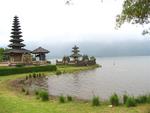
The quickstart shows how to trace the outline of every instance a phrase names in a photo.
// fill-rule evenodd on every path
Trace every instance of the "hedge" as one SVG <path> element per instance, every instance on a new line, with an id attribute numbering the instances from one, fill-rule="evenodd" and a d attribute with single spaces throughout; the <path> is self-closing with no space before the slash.
<path id="1" fill-rule="evenodd" d="M 31 66 L 25 67 L 20 67 L 6 68 L 0 68 L 0 76 L 10 75 L 15 74 L 20 74 L 27 73 L 36 72 L 51 71 L 56 71 L 57 70 L 56 65 L 48 65 L 44 66 L 35 66 L 29 67 Z"/>

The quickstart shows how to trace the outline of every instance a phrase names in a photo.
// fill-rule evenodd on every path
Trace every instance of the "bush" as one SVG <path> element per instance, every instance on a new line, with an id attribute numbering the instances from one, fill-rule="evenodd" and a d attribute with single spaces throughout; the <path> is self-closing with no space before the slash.
<path id="1" fill-rule="evenodd" d="M 21 91 L 24 92 L 25 92 L 25 89 L 22 87 Z"/>
<path id="2" fill-rule="evenodd" d="M 65 98 L 62 94 L 59 98 L 59 102 L 61 103 L 65 103 Z"/>
<path id="3" fill-rule="evenodd" d="M 126 102 L 126 106 L 128 107 L 132 107 L 136 106 L 136 102 L 134 98 L 135 97 L 128 97 L 127 101 Z"/>
<path id="4" fill-rule="evenodd" d="M 115 106 L 118 106 L 119 104 L 119 99 L 117 94 L 113 94 L 110 98 L 110 103 Z"/>
<path id="5" fill-rule="evenodd" d="M 48 101 L 49 100 L 49 96 L 47 91 L 40 91 L 39 93 L 39 97 L 40 97 L 42 101 Z"/>
<path id="6" fill-rule="evenodd" d="M 35 95 L 39 96 L 37 95 L 39 95 L 39 91 L 37 90 L 35 90 Z"/>
<path id="7" fill-rule="evenodd" d="M 10 68 L 11 67 L 7 68 L 0 68 L 0 76 L 8 75 L 17 74 L 27 73 L 34 72 L 50 71 L 56 71 L 57 70 L 56 65 L 47 65 L 45 66 L 40 66 L 26 67 L 14 67 L 16 68 L 12 67 Z"/>
<path id="8" fill-rule="evenodd" d="M 124 94 L 126 95 L 123 95 L 123 104 L 125 104 L 128 98 L 128 95 Z"/>
<path id="9" fill-rule="evenodd" d="M 95 106 L 99 106 L 100 104 L 99 97 L 95 96 L 94 96 L 92 100 L 92 105 Z"/>
<path id="10" fill-rule="evenodd" d="M 147 99 L 147 95 L 142 95 L 144 96 L 139 96 L 135 99 L 136 103 L 140 103 L 139 104 L 143 103 L 147 103 L 148 97 Z"/>
<path id="11" fill-rule="evenodd" d="M 147 98 L 147 102 L 150 103 L 150 95 L 148 95 Z"/>
<path id="12" fill-rule="evenodd" d="M 56 75 L 61 75 L 63 73 L 59 70 L 57 70 L 56 73 Z"/>
<path id="13" fill-rule="evenodd" d="M 16 64 L 16 67 L 23 67 L 25 65 L 23 64 Z"/>
<path id="14" fill-rule="evenodd" d="M 70 101 L 74 100 L 73 99 L 71 96 L 67 96 L 67 100 Z"/>

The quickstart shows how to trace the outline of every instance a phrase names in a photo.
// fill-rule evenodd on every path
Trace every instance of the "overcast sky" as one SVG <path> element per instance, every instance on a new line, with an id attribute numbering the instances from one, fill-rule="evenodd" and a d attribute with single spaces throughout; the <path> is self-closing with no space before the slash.
<path id="1" fill-rule="evenodd" d="M 64 0 L 0 0 L 0 46 L 7 46 L 9 43 L 11 29 L 13 18 L 15 15 L 19 16 L 21 26 L 23 34 L 24 43 L 31 46 L 33 42 L 37 42 L 45 45 L 63 43 L 73 42 L 78 44 L 78 42 L 91 41 L 100 42 L 104 41 L 105 42 L 110 42 L 116 40 L 129 40 L 127 39 L 136 40 L 142 40 L 148 38 L 141 35 L 142 30 L 142 26 L 135 26 L 127 24 L 123 25 L 121 29 L 115 31 L 115 21 L 116 15 L 120 13 L 121 11 L 123 0 L 103 0 L 103 3 L 101 3 L 101 0 L 72 0 L 71 5 L 66 5 Z"/>

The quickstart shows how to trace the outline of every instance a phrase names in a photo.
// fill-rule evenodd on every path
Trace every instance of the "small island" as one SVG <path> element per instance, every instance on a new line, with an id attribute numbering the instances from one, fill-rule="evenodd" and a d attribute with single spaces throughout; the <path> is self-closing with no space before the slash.
<path id="1" fill-rule="evenodd" d="M 80 50 L 78 49 L 80 48 L 75 45 L 72 49 L 72 54 L 69 56 L 65 56 L 61 59 L 63 60 L 61 61 L 56 60 L 56 64 L 59 65 L 70 65 L 81 66 L 85 66 L 96 65 L 96 58 L 93 56 L 89 58 L 88 55 L 83 55 L 79 54 Z"/>

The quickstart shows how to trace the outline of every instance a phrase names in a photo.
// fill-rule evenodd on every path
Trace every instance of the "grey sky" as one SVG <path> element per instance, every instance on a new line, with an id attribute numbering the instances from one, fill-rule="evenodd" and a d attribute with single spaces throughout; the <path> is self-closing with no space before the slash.
<path id="1" fill-rule="evenodd" d="M 70 6 L 65 5 L 65 0 L 0 0 L 0 40 L 0 46 L 7 46 L 9 43 L 11 28 L 14 15 L 18 15 L 20 19 L 23 35 L 24 43 L 28 43 L 27 47 L 32 45 L 33 41 L 36 45 L 36 42 L 43 44 L 47 45 L 51 44 L 54 45 L 60 43 L 75 43 L 87 41 L 97 42 L 101 42 L 103 41 L 107 43 L 111 43 L 111 41 L 118 40 L 126 40 L 131 39 L 140 40 L 144 40 L 148 37 L 143 37 L 141 34 L 142 30 L 142 26 L 135 26 L 127 24 L 123 25 L 121 29 L 115 31 L 115 18 L 117 14 L 121 12 L 122 4 L 123 0 L 102 0 L 105 2 L 101 3 L 101 0 L 73 0 Z"/>

